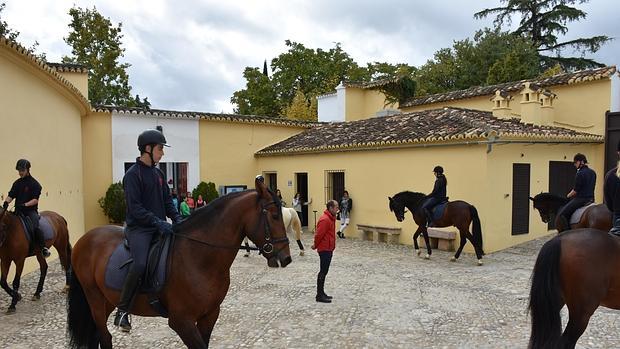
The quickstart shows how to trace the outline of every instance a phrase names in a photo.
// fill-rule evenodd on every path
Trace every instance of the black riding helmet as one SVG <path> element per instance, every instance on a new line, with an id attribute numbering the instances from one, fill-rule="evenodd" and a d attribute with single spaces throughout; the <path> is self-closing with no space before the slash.
<path id="1" fill-rule="evenodd" d="M 443 174 L 444 170 L 442 166 L 435 166 L 433 170 L 433 172 L 440 174 Z"/>
<path id="2" fill-rule="evenodd" d="M 29 170 L 31 166 L 30 162 L 26 159 L 19 159 L 16 164 L 16 170 L 19 171 L 24 171 Z"/>
<path id="3" fill-rule="evenodd" d="M 137 142 L 138 147 L 141 152 L 145 152 L 146 146 L 155 144 L 169 147 L 165 138 L 163 134 L 158 130 L 154 129 L 150 129 L 142 132 L 139 136 Z"/>
<path id="4" fill-rule="evenodd" d="M 574 156 L 574 158 L 573 162 L 582 161 L 583 163 L 587 163 L 587 160 L 584 154 L 578 153 Z"/>

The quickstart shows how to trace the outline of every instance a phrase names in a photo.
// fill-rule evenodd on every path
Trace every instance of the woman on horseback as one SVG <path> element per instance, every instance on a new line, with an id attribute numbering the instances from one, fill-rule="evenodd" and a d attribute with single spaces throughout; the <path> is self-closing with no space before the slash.
<path id="1" fill-rule="evenodd" d="M 427 226 L 431 225 L 432 221 L 432 211 L 433 207 L 447 200 L 447 180 L 444 174 L 444 170 L 442 166 L 434 166 L 433 172 L 436 178 L 433 190 L 427 197 L 421 208 L 423 209 L 425 213 L 427 218 L 426 222 Z"/>
<path id="2" fill-rule="evenodd" d="M 132 304 L 145 272 L 149 247 L 156 233 L 164 235 L 169 235 L 173 233 L 173 227 L 165 218 L 170 217 L 174 223 L 179 222 L 181 218 L 172 201 L 169 188 L 164 181 L 164 174 L 155 166 L 160 161 L 164 154 L 163 146 L 168 146 L 164 136 L 159 130 L 146 130 L 139 135 L 137 144 L 141 155 L 136 159 L 136 163 L 128 170 L 123 179 L 123 184 L 127 209 L 125 234 L 130 246 L 130 251 L 133 261 L 126 277 L 117 308 L 114 324 L 127 332 L 132 328 L 128 317 Z"/>

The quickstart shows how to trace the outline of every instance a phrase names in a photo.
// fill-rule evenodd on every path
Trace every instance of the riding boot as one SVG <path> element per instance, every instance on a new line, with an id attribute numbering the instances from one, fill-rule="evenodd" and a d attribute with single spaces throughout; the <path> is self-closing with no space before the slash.
<path id="1" fill-rule="evenodd" d="M 38 228 L 36 228 L 35 231 L 36 239 L 38 243 L 41 250 L 42 255 L 46 258 L 48 258 L 51 254 L 49 250 L 46 246 L 46 245 L 43 232 Z"/>
<path id="2" fill-rule="evenodd" d="M 119 303 L 117 306 L 117 312 L 114 321 L 114 325 L 121 327 L 122 331 L 127 332 L 131 331 L 131 324 L 129 318 L 129 314 L 138 289 L 141 283 L 141 275 L 130 270 L 126 277 L 120 297 Z"/>
<path id="3" fill-rule="evenodd" d="M 432 214 L 430 210 L 429 209 L 425 209 L 426 217 L 426 225 L 427 227 L 431 227 L 432 225 Z"/>
<path id="4" fill-rule="evenodd" d="M 557 225 L 556 228 L 558 231 L 558 232 L 567 230 L 571 229 L 568 219 L 564 216 L 562 215 L 558 215 L 557 220 L 558 223 L 560 223 L 558 227 Z"/>
<path id="5" fill-rule="evenodd" d="M 317 277 L 317 290 L 316 301 L 318 302 L 327 303 L 331 303 L 331 298 L 326 295 L 324 291 L 325 275 L 323 275 L 319 273 Z"/>

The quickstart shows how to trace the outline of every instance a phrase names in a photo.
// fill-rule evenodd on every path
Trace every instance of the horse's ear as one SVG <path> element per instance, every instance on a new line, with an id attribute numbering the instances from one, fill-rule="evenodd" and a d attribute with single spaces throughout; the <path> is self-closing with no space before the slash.
<path id="1" fill-rule="evenodd" d="M 262 175 L 258 175 L 255 179 L 255 187 L 260 196 L 266 197 L 270 196 L 266 186 L 264 182 L 264 178 Z"/>
<path id="2" fill-rule="evenodd" d="M 530 197 L 529 196 L 529 200 L 534 201 L 534 198 Z"/>
<path id="3" fill-rule="evenodd" d="M 393 198 L 389 196 L 388 197 L 389 201 L 393 201 Z"/>

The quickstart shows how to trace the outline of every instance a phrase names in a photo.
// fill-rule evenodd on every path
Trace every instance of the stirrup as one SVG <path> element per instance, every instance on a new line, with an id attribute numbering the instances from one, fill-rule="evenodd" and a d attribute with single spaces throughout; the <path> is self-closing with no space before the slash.
<path id="1" fill-rule="evenodd" d="M 47 247 L 42 247 L 41 250 L 41 252 L 45 259 L 46 258 L 47 258 L 51 256 L 51 253 Z"/>

